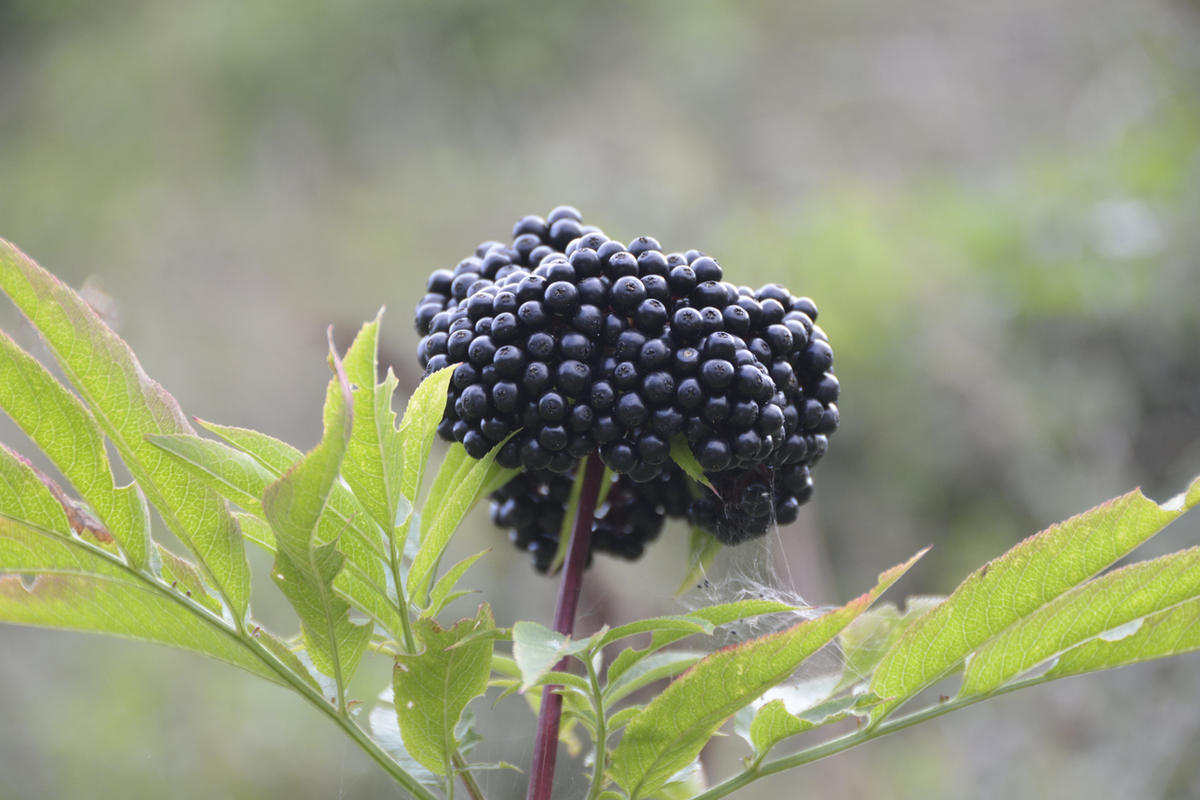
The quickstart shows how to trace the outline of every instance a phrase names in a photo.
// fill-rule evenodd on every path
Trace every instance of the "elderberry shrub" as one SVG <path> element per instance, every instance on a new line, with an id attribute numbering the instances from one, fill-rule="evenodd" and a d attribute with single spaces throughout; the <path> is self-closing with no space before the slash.
<path id="1" fill-rule="evenodd" d="M 595 451 L 617 477 L 593 535 L 593 549 L 635 559 L 660 529 L 664 516 L 683 516 L 729 545 L 760 536 L 774 524 L 789 524 L 812 493 L 811 469 L 824 454 L 839 421 L 832 348 L 818 324 L 816 304 L 774 283 L 755 289 L 726 282 L 720 264 L 696 250 L 667 253 L 653 237 L 640 236 L 627 245 L 584 223 L 577 209 L 561 205 L 545 217 L 525 216 L 513 226 L 511 242 L 486 241 L 452 269 L 435 270 L 417 307 L 418 357 L 427 374 L 456 363 L 439 432 L 478 459 L 499 445 L 497 463 L 523 472 L 493 495 L 493 516 L 544 570 L 553 555 L 572 478 L 582 458 Z M 701 489 L 672 463 L 670 442 L 681 435 L 717 492 Z"/>

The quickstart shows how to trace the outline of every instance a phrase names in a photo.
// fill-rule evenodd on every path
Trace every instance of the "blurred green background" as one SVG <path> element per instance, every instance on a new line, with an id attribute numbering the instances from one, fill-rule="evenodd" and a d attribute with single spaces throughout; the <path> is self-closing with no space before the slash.
<path id="1" fill-rule="evenodd" d="M 429 270 L 452 265 L 483 239 L 504 237 L 515 218 L 569 202 L 618 239 L 649 232 L 671 249 L 703 248 L 739 283 L 781 281 L 818 301 L 844 389 L 842 423 L 801 520 L 772 539 L 778 572 L 812 603 L 844 602 L 925 543 L 936 548 L 894 593 L 947 592 L 971 569 L 1037 529 L 1137 485 L 1165 500 L 1200 470 L 1200 5 L 1182 0 L 959 3 L 943 0 L 722 3 L 419 2 L 177 2 L 0 0 L 0 234 L 105 306 L 146 367 L 193 415 L 261 429 L 307 448 L 319 438 L 327 323 L 343 342 L 385 303 L 385 354 L 409 389 L 417 379 L 410 312 Z M 86 636 L 3 627 L 0 641 L 0 798 L 391 797 L 389 781 L 327 722 L 288 694 L 191 654 Z M 1187 798 L 1200 792 L 1200 661 L 1194 656 L 1040 688 L 980 706 L 750 788 L 744 797 L 917 798 Z M 684 529 L 670 527 L 643 563 L 600 562 L 589 575 L 584 627 L 680 608 L 670 595 L 683 574 Z M 457 547 L 497 546 L 473 573 L 502 621 L 550 618 L 555 584 L 533 573 L 479 513 Z M 533 723 L 518 701 L 476 706 L 492 739 L 475 756 L 527 764 Z M 286 619 L 259 558 L 256 604 L 266 621 Z M 1177 526 L 1146 548 L 1152 554 L 1196 542 L 1200 523 Z M 726 775 L 743 751 L 733 739 L 705 754 L 710 771 Z M 519 774 L 487 773 L 492 798 L 524 797 Z M 31 348 L 36 340 L 4 303 L 0 324 Z M 383 663 L 359 680 L 364 699 L 387 680 Z M 582 796 L 584 784 L 564 778 L 562 797 Z M 0 438 L 30 450 L 6 422 Z"/>

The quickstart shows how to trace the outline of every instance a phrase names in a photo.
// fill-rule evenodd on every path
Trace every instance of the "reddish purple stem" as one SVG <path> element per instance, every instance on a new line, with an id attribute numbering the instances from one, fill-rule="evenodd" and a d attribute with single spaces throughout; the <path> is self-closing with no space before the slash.
<path id="1" fill-rule="evenodd" d="M 572 635 L 583 575 L 590 546 L 590 539 L 604 468 L 597 454 L 593 453 L 585 460 L 583 481 L 557 599 L 553 627 L 555 631 L 568 636 Z M 554 686 L 546 686 L 543 690 L 541 707 L 538 720 L 527 800 L 550 800 L 557 752 L 559 726 L 563 699 Z M 569 660 L 564 659 L 556 665 L 555 670 L 566 670 Z"/>

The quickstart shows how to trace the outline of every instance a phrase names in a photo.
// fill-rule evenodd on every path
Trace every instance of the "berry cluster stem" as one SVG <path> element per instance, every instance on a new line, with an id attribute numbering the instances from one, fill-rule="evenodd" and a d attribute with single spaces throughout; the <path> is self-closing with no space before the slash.
<path id="1" fill-rule="evenodd" d="M 557 598 L 553 626 L 556 632 L 569 636 L 573 634 L 574 624 L 590 542 L 591 533 L 605 466 L 595 452 L 585 460 L 583 480 Z M 527 800 L 550 800 L 557 752 L 559 726 L 562 708 L 562 698 L 555 686 L 545 686 L 543 692 L 534 746 Z M 554 669 L 563 671 L 568 665 L 568 659 L 563 659 Z"/>

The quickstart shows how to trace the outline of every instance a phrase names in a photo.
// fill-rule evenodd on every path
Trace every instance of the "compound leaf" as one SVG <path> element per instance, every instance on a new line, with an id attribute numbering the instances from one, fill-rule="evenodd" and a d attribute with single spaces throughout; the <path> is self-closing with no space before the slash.
<path id="1" fill-rule="evenodd" d="M 490 671 L 493 642 L 485 633 L 494 628 L 494 620 L 490 608 L 484 603 L 473 620 L 463 620 L 448 630 L 442 629 L 431 619 L 418 619 L 413 627 L 424 649 L 418 655 L 397 655 L 393 681 L 396 713 L 405 750 L 424 767 L 439 775 L 451 775 L 451 757 L 457 745 L 455 730 L 468 703 L 485 692 Z"/>
<path id="2" fill-rule="evenodd" d="M 1153 502 L 1136 490 L 1046 529 L 1027 539 L 973 573 L 945 601 L 911 624 L 878 663 L 870 685 L 871 692 L 888 699 L 874 710 L 873 719 L 880 719 L 911 696 L 953 671 L 971 653 L 997 635 L 1120 559 L 1200 501 L 1200 478 L 1192 484 L 1187 494 L 1164 506 Z"/>
<path id="3" fill-rule="evenodd" d="M 336 548 L 336 542 L 320 543 L 317 538 L 317 529 L 339 471 L 350 433 L 349 387 L 337 358 L 333 353 L 335 375 L 328 387 L 324 416 L 324 434 L 320 443 L 282 478 L 268 486 L 264 493 L 263 507 L 276 539 L 277 551 L 272 576 L 300 617 L 306 649 L 318 669 L 336 680 L 339 700 L 369 641 L 372 626 L 356 624 L 350 620 L 350 608 L 334 591 L 332 583 L 344 565 L 344 557 Z"/>
<path id="4" fill-rule="evenodd" d="M 245 615 L 249 595 L 250 575 L 240 531 L 224 500 L 192 477 L 182 466 L 145 440 L 148 434 L 193 433 L 174 398 L 146 374 L 131 350 L 78 295 L 7 242 L 0 240 L 0 286 L 40 333 L 65 374 L 90 409 L 96 422 L 115 446 L 132 475 L 174 534 L 193 551 L 240 621 Z M 128 498 L 113 499 L 108 513 L 128 514 L 132 527 L 121 527 L 132 564 L 143 565 L 149 548 L 139 533 L 137 515 Z M 72 435 L 87 437 L 76 413 Z M 100 467 L 99 491 L 103 494 L 103 480 L 110 480 Z"/>
<path id="5" fill-rule="evenodd" d="M 831 641 L 850 621 L 867 609 L 882 592 L 902 575 L 923 553 L 882 574 L 876 588 L 846 605 L 783 631 L 767 635 L 711 653 L 668 686 L 629 723 L 613 755 L 611 775 L 633 800 L 652 795 L 680 770 L 693 762 L 716 731 L 736 712 L 792 673 L 800 664 Z"/>

